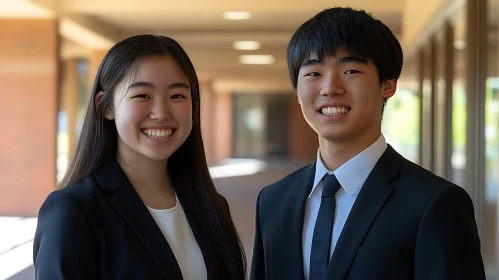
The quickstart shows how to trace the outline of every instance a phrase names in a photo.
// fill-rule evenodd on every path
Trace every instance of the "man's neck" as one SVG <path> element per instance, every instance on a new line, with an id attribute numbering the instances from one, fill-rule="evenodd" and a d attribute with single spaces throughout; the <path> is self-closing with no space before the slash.
<path id="1" fill-rule="evenodd" d="M 381 135 L 381 131 L 379 134 L 374 134 L 368 137 L 358 138 L 355 140 L 333 141 L 328 140 L 324 138 L 319 137 L 320 153 L 321 159 L 327 169 L 333 171 L 337 169 L 354 157 L 366 149 L 378 140 Z"/>

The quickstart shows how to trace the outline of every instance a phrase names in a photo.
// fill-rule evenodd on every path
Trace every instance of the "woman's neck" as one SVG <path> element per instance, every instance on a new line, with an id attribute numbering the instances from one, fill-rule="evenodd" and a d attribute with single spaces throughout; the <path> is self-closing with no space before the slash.
<path id="1" fill-rule="evenodd" d="M 166 209 L 174 207 L 176 204 L 176 199 L 174 189 L 167 170 L 167 160 L 161 161 L 153 160 L 145 157 L 132 159 L 118 154 L 117 160 L 122 169 L 132 185 L 144 203 L 148 206 L 155 209 Z"/>

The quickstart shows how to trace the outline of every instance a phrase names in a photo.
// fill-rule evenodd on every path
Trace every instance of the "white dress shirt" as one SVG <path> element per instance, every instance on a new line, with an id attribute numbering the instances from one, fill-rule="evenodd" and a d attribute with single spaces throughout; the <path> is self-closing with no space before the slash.
<path id="1" fill-rule="evenodd" d="M 381 156 L 385 151 L 387 147 L 386 140 L 382 134 L 372 145 L 345 163 L 336 170 L 332 172 L 327 169 L 321 160 L 320 149 L 318 150 L 317 155 L 314 184 L 306 202 L 302 237 L 303 261 L 305 279 L 309 280 L 309 272 L 311 247 L 315 225 L 320 206 L 323 186 L 322 179 L 327 173 L 335 175 L 342 187 L 338 191 L 335 196 L 336 202 L 336 207 L 331 239 L 330 256 L 332 256 L 336 244 L 350 212 L 359 192 L 368 176 Z"/>

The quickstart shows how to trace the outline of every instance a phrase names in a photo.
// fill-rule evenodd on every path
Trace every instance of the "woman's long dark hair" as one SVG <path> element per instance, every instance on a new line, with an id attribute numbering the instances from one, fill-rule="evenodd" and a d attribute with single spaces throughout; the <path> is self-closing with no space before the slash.
<path id="1" fill-rule="evenodd" d="M 179 63 L 190 82 L 191 90 L 193 114 L 193 125 L 191 133 L 178 150 L 174 152 L 168 160 L 168 171 L 176 192 L 184 207 L 185 211 L 191 212 L 203 230 L 212 267 L 213 279 L 241 280 L 246 278 L 246 260 L 243 247 L 237 233 L 226 204 L 216 190 L 207 166 L 200 126 L 200 100 L 198 79 L 191 61 L 180 45 L 172 39 L 164 36 L 146 35 L 138 35 L 126 39 L 113 46 L 103 59 L 97 72 L 90 100 L 76 147 L 75 152 L 64 177 L 59 186 L 63 188 L 81 179 L 92 172 L 98 167 L 116 155 L 118 134 L 114 120 L 107 120 L 104 116 L 107 109 L 112 107 L 113 101 L 113 92 L 120 81 L 126 77 L 134 66 L 146 57 L 160 55 L 171 55 Z M 95 102 L 96 95 L 101 91 L 105 92 L 97 106 Z"/>

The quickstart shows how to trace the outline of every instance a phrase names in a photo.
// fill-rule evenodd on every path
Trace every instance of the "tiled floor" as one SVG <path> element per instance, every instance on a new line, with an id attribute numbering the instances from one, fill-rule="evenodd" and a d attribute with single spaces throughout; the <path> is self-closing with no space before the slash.
<path id="1" fill-rule="evenodd" d="M 230 160 L 224 166 L 211 169 L 218 191 L 225 196 L 231 206 L 232 216 L 244 245 L 248 259 L 248 264 L 251 263 L 255 205 L 257 194 L 263 187 L 272 183 L 304 165 L 305 163 L 284 161 L 263 162 L 248 160 Z M 34 280 L 34 271 L 32 263 L 32 241 L 36 226 L 36 218 L 0 217 L 0 280 Z"/>
<path id="2" fill-rule="evenodd" d="M 32 241 L 36 226 L 36 218 L 1 217 L 0 218 L 0 279 L 17 279 L 22 280 L 32 279 L 35 277 L 27 278 L 10 278 L 12 277 L 28 267 L 32 265 Z"/>

